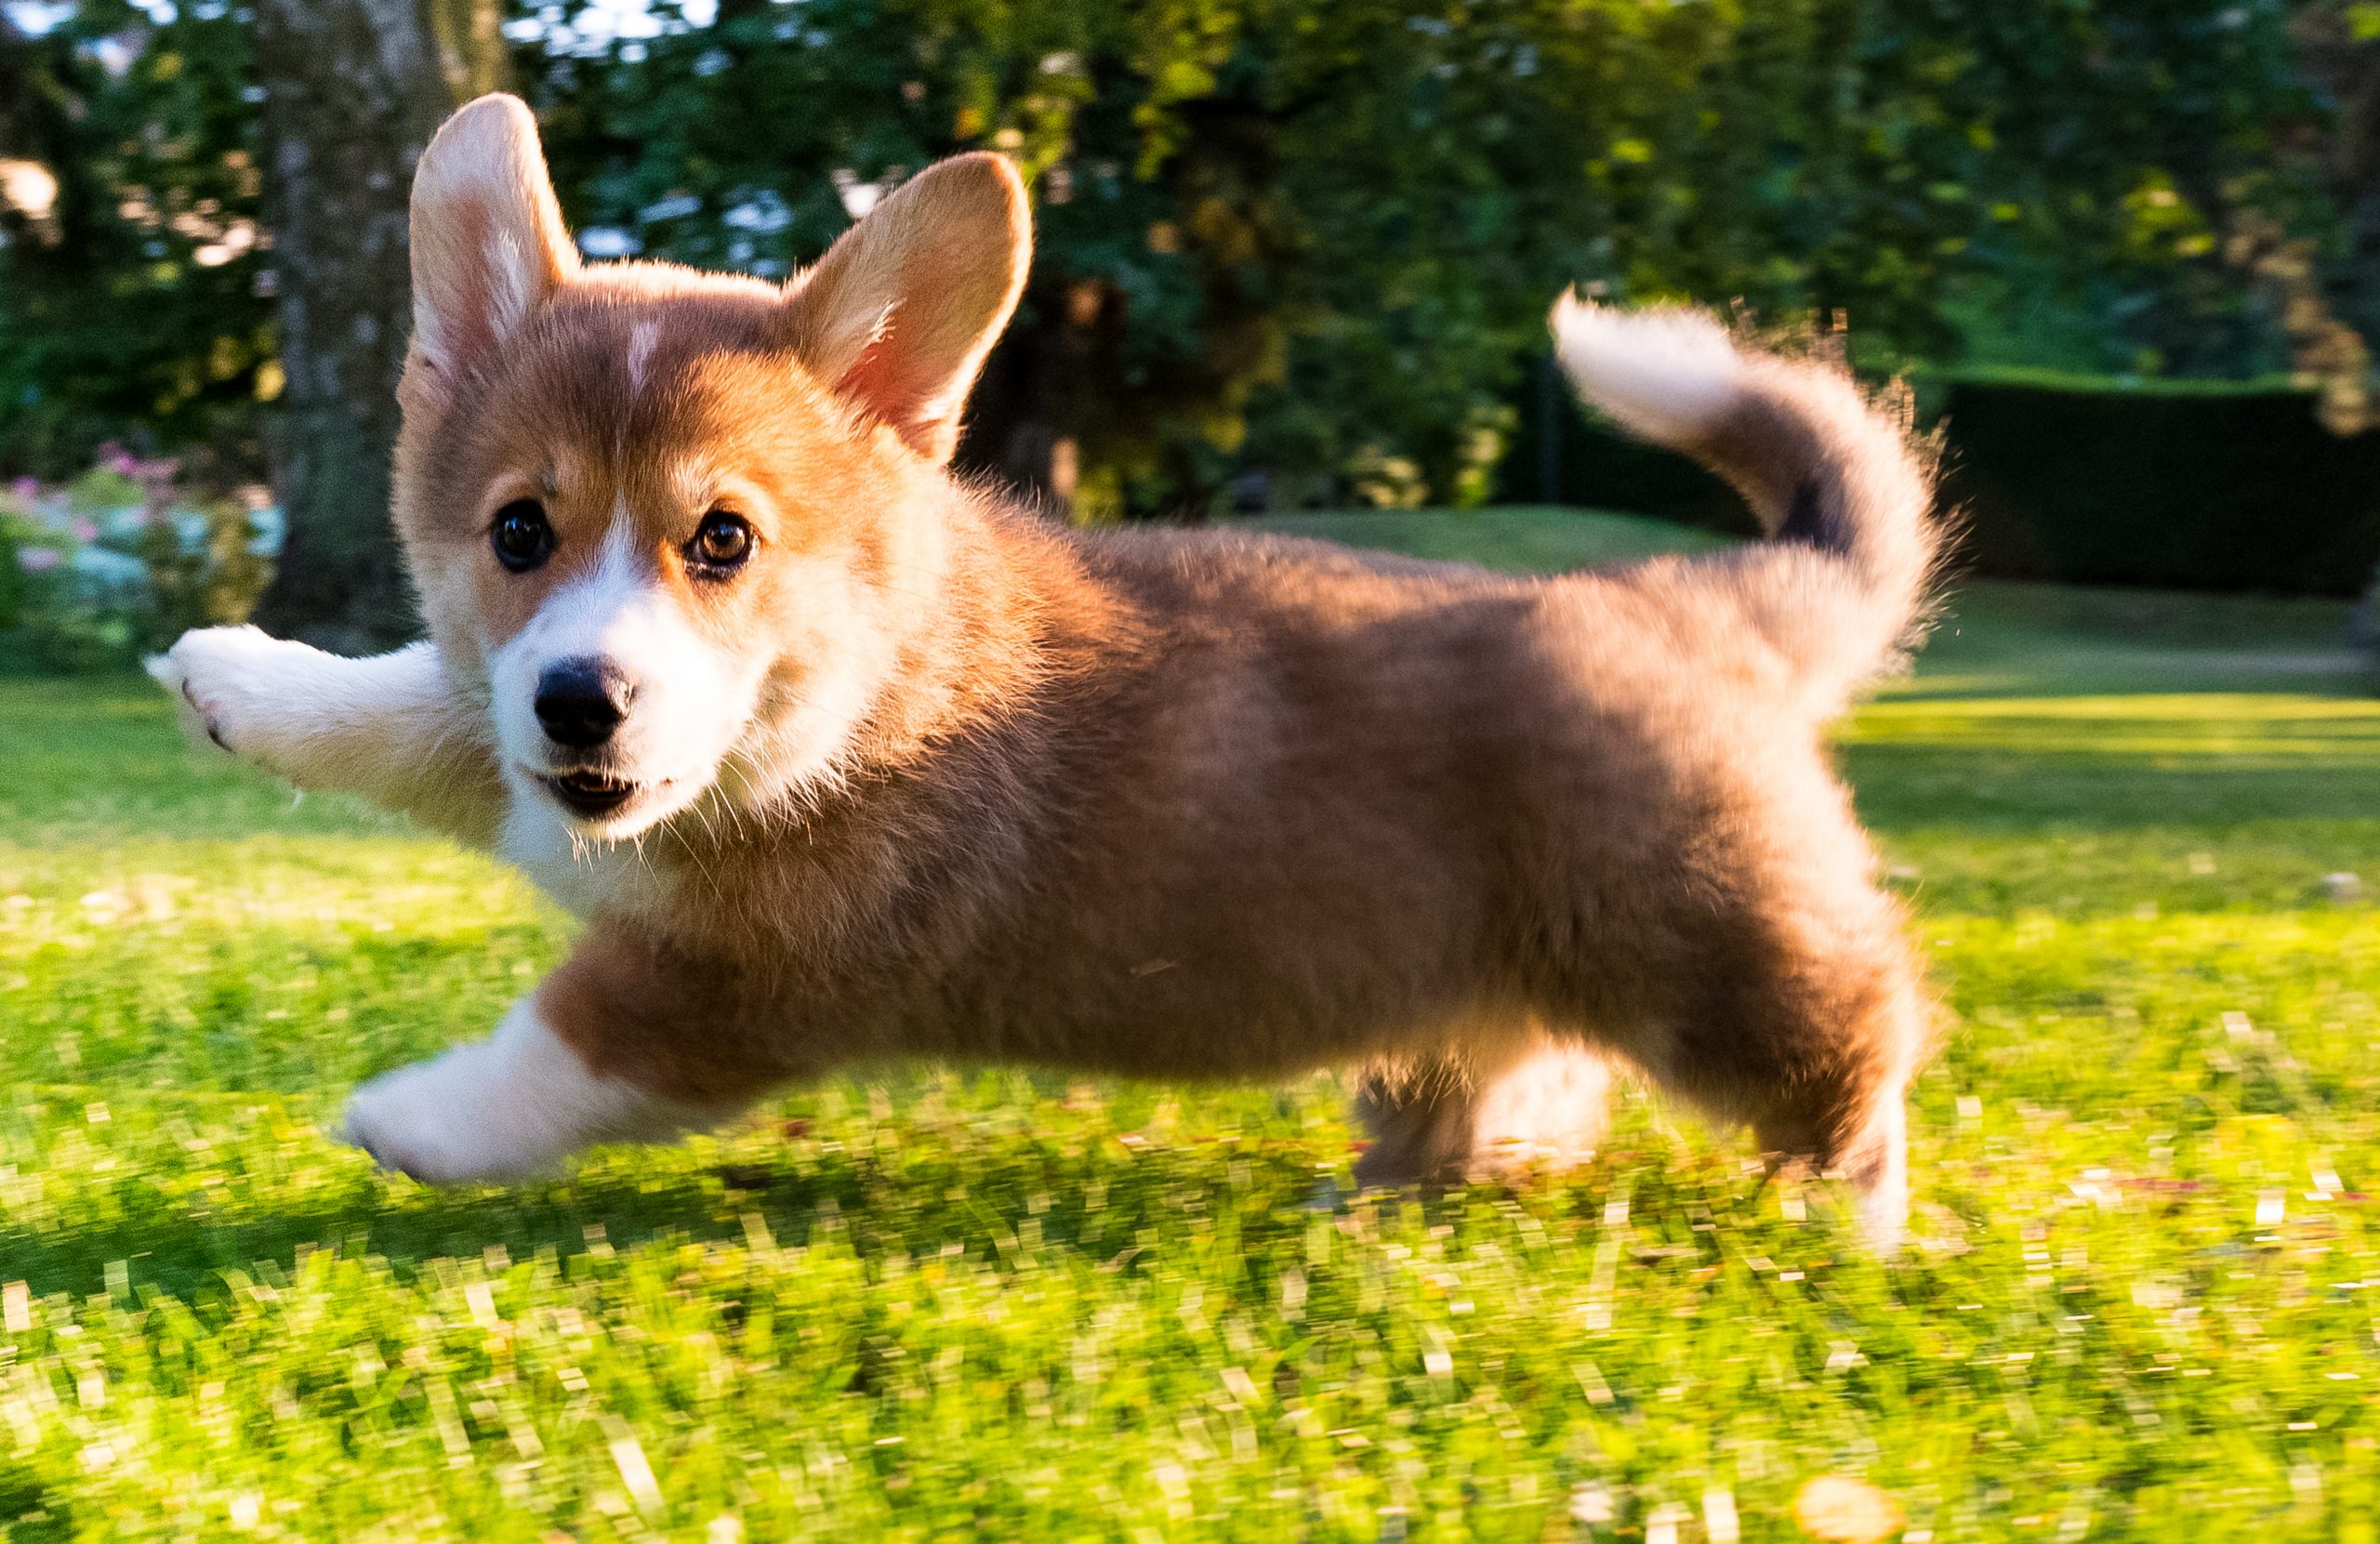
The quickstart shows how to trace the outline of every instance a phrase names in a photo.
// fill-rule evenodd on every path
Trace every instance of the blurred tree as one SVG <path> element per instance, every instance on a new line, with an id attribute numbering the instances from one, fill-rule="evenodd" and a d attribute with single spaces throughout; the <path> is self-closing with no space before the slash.
<path id="1" fill-rule="evenodd" d="M 2308 76 L 2328 96 L 2327 122 L 2310 125 L 2294 150 L 2326 179 L 2339 217 L 2329 247 L 2309 235 L 2286 231 L 2252 216 L 2238 222 L 2229 251 L 2274 297 L 2299 371 L 2321 383 L 2323 418 L 2337 433 L 2354 433 L 2380 424 L 2380 401 L 2373 394 L 2372 337 L 2380 335 L 2380 5 L 2369 0 L 2312 0 L 2298 9 L 2291 26 Z"/>
<path id="2" fill-rule="evenodd" d="M 462 101 L 503 84 L 505 60 L 497 0 L 257 0 L 254 33 L 267 161 L 266 212 L 273 241 L 284 389 L 274 462 L 275 493 L 289 516 L 288 541 L 258 621 L 273 631 L 355 652 L 400 640 L 413 628 L 410 601 L 389 521 L 390 460 L 398 421 L 394 394 L 412 329 L 406 230 L 411 168 L 442 119 Z"/>

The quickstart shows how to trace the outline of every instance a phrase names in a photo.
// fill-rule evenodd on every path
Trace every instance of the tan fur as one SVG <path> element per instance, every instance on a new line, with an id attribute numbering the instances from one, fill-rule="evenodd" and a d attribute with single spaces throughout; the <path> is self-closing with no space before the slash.
<path id="1" fill-rule="evenodd" d="M 1818 478 L 1875 551 L 1780 544 L 1544 580 L 1357 554 L 1317 543 L 1217 532 L 1064 530 L 943 471 L 964 389 L 1013 302 L 1027 249 L 1022 190 L 1002 162 L 981 157 L 915 178 L 806 276 L 782 288 L 660 266 L 531 262 L 538 305 L 510 334 L 444 329 L 449 353 L 409 373 L 395 518 L 458 703 L 484 698 L 483 662 L 586 563 L 616 513 L 701 634 L 761 673 L 754 716 L 701 801 L 641 836 L 630 882 L 594 894 L 578 950 L 537 990 L 536 1010 L 597 1074 L 716 1112 L 856 1060 L 906 1056 L 1022 1060 L 1161 1078 L 1279 1077 L 1328 1063 L 1367 1068 L 1368 1178 L 1400 1181 L 1465 1166 L 1508 1138 L 1592 1143 L 1606 1056 L 1756 1130 L 1765 1148 L 1839 1167 L 1883 1195 L 1880 1234 L 1897 1225 L 1901 1095 L 1924 1045 L 1928 1006 L 1899 910 L 1873 883 L 1874 858 L 1820 746 L 1822 722 L 1903 638 L 1924 584 L 1926 473 L 1902 434 L 1832 368 L 1755 356 L 1728 416 L 1688 445 L 1742 482 L 1773 523 L 1790 489 Z M 750 516 L 763 545 L 732 584 L 689 582 L 676 552 L 721 498 Z M 489 511 L 526 493 L 547 501 L 560 541 L 546 570 L 508 574 L 488 555 Z M 865 705 L 842 745 L 788 744 L 783 712 L 832 684 Z M 503 204 L 424 214 L 459 272 Z M 541 177 L 508 239 L 547 240 Z"/>

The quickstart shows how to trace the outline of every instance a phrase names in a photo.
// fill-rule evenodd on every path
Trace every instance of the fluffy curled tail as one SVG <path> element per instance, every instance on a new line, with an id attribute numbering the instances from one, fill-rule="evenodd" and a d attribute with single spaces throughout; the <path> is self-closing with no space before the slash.
<path id="1" fill-rule="evenodd" d="M 1871 399 L 1843 368 L 1815 360 L 1792 359 L 1740 345 L 1722 323 L 1703 313 L 1675 308 L 1627 313 L 1584 303 L 1566 294 L 1552 317 L 1560 363 L 1581 395 L 1639 438 L 1688 454 L 1728 480 L 1748 501 L 1773 542 L 1734 558 L 1708 561 L 1799 678 L 1829 702 L 1837 702 L 1897 661 L 1915 632 L 1932 581 L 1939 544 L 1931 521 L 1933 457 L 1911 436 L 1907 411 Z"/>

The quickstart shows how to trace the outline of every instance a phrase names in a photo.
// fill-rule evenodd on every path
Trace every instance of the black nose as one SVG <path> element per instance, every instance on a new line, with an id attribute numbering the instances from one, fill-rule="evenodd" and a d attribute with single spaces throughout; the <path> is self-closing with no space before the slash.
<path id="1" fill-rule="evenodd" d="M 605 743 L 624 718 L 634 690 L 625 676 L 606 660 L 589 656 L 561 661 L 548 667 L 540 677 L 533 709 L 549 736 L 560 745 L 587 750 Z"/>

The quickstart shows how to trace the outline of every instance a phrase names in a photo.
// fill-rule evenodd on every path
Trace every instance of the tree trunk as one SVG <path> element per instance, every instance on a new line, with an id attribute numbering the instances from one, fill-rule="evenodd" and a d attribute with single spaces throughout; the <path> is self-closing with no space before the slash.
<path id="1" fill-rule="evenodd" d="M 390 463 L 398 420 L 394 395 L 411 330 L 406 207 L 414 165 L 441 120 L 465 99 L 500 86 L 505 70 L 498 0 L 258 0 L 255 12 L 258 73 L 265 87 L 266 214 L 271 231 L 284 385 L 275 440 L 275 493 L 289 520 L 287 542 L 257 620 L 271 631 L 345 652 L 369 651 L 403 640 L 417 628 L 390 521 Z"/>

